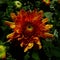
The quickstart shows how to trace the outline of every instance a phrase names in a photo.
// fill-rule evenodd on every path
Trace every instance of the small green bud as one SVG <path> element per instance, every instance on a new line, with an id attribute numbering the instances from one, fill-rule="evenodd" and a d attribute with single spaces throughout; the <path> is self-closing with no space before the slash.
<path id="1" fill-rule="evenodd" d="M 16 8 L 21 8 L 22 4 L 20 1 L 14 1 L 14 4 Z"/>

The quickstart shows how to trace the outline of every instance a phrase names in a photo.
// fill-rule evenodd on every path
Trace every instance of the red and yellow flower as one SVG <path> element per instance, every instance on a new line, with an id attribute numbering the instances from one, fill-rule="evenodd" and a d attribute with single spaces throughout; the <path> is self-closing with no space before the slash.
<path id="1" fill-rule="evenodd" d="M 13 21 L 14 22 L 5 21 L 5 24 L 9 26 L 10 26 L 10 27 L 13 31 L 13 32 L 7 35 L 8 41 L 12 41 L 12 40 L 16 39 L 20 42 L 20 46 L 24 48 L 24 52 L 28 51 L 30 49 L 35 45 L 33 44 L 37 44 L 40 50 L 42 48 L 40 40 L 40 37 L 45 38 L 52 38 L 53 36 L 54 35 L 49 33 L 50 28 L 51 28 L 54 26 L 50 24 L 46 24 L 46 23 L 48 20 L 48 18 L 43 19 L 43 11 L 42 10 L 38 11 L 36 10 L 30 11 L 26 11 L 22 9 L 23 10 L 20 10 L 17 14 L 17 16 L 15 13 L 11 13 L 11 17 Z"/>

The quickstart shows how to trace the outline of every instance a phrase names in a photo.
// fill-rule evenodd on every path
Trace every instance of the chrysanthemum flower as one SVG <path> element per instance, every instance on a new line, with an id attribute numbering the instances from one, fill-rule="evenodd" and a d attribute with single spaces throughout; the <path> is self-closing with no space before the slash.
<path id="1" fill-rule="evenodd" d="M 48 5 L 50 4 L 50 0 L 43 0 L 44 3 Z"/>
<path id="2" fill-rule="evenodd" d="M 35 10 L 31 11 L 24 11 L 23 9 L 21 10 L 17 13 L 17 16 L 15 13 L 11 13 L 11 17 L 13 21 L 14 22 L 5 21 L 5 24 L 11 27 L 9 28 L 12 28 L 13 32 L 7 35 L 7 37 L 9 40 L 7 41 L 11 41 L 15 39 L 16 39 L 20 42 L 20 46 L 24 48 L 24 52 L 28 51 L 28 49 L 31 49 L 34 45 L 35 43 L 37 45 L 40 50 L 42 48 L 41 43 L 39 38 L 41 37 L 44 38 L 52 38 L 53 36 L 54 35 L 49 33 L 50 28 L 51 28 L 54 26 L 50 24 L 46 24 L 46 23 L 48 20 L 48 18 L 43 19 L 43 11 L 42 10 L 40 11 Z"/>

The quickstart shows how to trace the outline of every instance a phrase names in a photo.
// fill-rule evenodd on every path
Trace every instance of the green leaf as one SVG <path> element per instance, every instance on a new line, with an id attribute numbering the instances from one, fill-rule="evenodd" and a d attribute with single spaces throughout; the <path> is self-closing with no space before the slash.
<path id="1" fill-rule="evenodd" d="M 50 20 L 48 21 L 52 20 L 52 13 L 50 12 L 46 12 L 44 13 L 45 17 L 46 17 Z"/>
<path id="2" fill-rule="evenodd" d="M 32 58 L 35 60 L 40 60 L 39 56 L 37 52 L 33 52 L 32 54 Z"/>
<path id="3" fill-rule="evenodd" d="M 51 52 L 53 56 L 60 57 L 60 49 L 56 47 L 54 48 L 53 48 Z"/>
<path id="4" fill-rule="evenodd" d="M 17 60 L 15 59 L 11 57 L 13 56 L 9 55 L 6 60 Z"/>
<path id="5" fill-rule="evenodd" d="M 24 56 L 24 60 L 28 60 L 30 56 L 29 57 L 29 52 L 26 52 L 28 53 Z"/>
<path id="6" fill-rule="evenodd" d="M 51 41 L 46 42 L 48 41 L 43 41 L 43 47 L 45 52 L 48 57 L 57 56 L 55 57 L 60 57 L 60 48 L 54 46 Z"/>
<path id="7" fill-rule="evenodd" d="M 54 32 L 54 36 L 58 38 L 58 32 L 55 28 Z"/>
<path id="8" fill-rule="evenodd" d="M 0 0 L 0 4 L 4 3 L 4 0 Z"/>

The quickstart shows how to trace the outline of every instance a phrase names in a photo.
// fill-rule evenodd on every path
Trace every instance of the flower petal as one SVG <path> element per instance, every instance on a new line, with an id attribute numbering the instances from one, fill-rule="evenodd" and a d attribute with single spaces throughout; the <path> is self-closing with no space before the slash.
<path id="1" fill-rule="evenodd" d="M 44 38 L 53 38 L 54 36 L 54 35 L 46 32 L 45 34 L 44 32 Z"/>
<path id="2" fill-rule="evenodd" d="M 42 47 L 40 40 L 38 37 L 35 37 L 33 38 L 35 42 L 39 47 L 40 50 Z"/>
<path id="3" fill-rule="evenodd" d="M 15 23 L 13 22 L 5 21 L 5 24 L 11 28 L 14 29 L 15 27 Z"/>
<path id="4" fill-rule="evenodd" d="M 46 18 L 42 20 L 42 23 L 44 23 L 48 22 L 48 18 Z"/>
<path id="5" fill-rule="evenodd" d="M 29 43 L 28 45 L 24 50 L 24 52 L 26 52 L 33 47 L 34 43 Z"/>
<path id="6" fill-rule="evenodd" d="M 15 13 L 11 13 L 10 15 L 13 20 L 17 19 L 16 18 L 16 17 Z"/>
<path id="7" fill-rule="evenodd" d="M 48 24 L 46 25 L 45 26 L 45 30 L 50 30 L 53 26 L 54 25 Z"/>
<path id="8" fill-rule="evenodd" d="M 11 33 L 7 35 L 7 39 L 10 39 L 7 41 L 11 42 L 9 41 L 13 40 L 15 33 L 14 31 L 13 33 Z"/>

